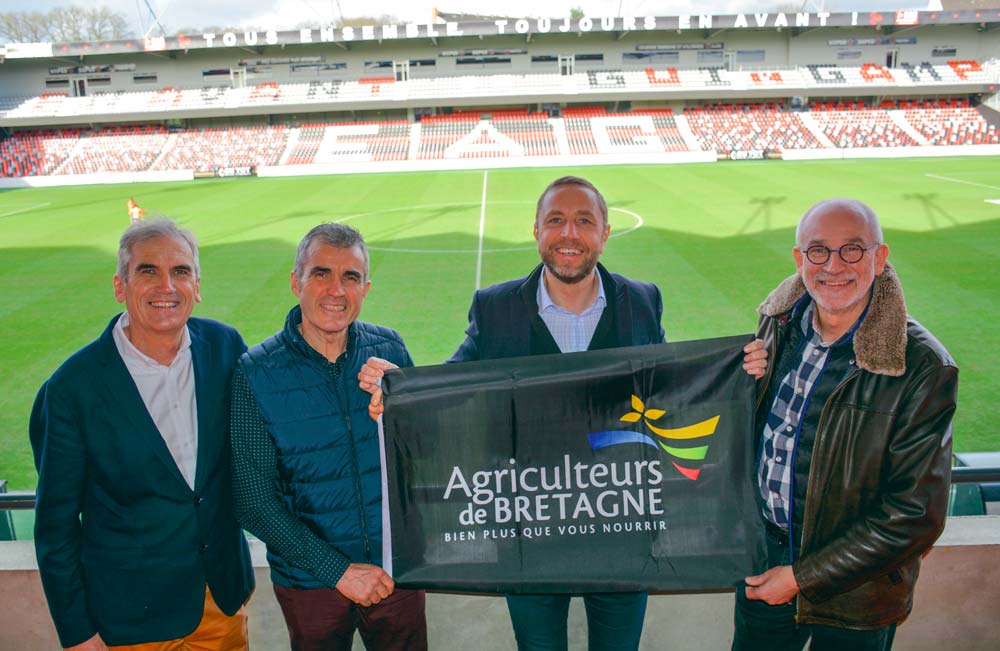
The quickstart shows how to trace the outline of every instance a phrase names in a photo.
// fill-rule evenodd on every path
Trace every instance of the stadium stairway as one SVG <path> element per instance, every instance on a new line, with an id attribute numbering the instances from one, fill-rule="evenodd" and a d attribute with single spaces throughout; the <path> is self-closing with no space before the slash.
<path id="1" fill-rule="evenodd" d="M 817 105 L 813 107 L 813 117 L 822 130 L 838 148 L 854 148 L 919 146 L 917 142 L 892 119 L 886 110 L 868 108 L 863 102 L 846 102 L 831 106 Z"/>
<path id="2" fill-rule="evenodd" d="M 284 165 L 288 164 L 290 158 L 297 147 L 301 131 L 300 127 L 291 127 L 288 131 L 287 143 L 285 149 L 282 153 L 277 163 L 279 165 Z"/>
<path id="3" fill-rule="evenodd" d="M 295 128 L 291 128 L 290 131 L 296 131 L 294 144 L 287 147 L 280 160 L 285 161 L 280 164 L 300 165 L 314 163 L 316 155 L 322 143 L 326 127 L 325 123 L 316 123 L 314 124 L 305 124 Z"/>
<path id="4" fill-rule="evenodd" d="M 985 121 L 990 125 L 1000 129 L 1000 93 L 990 98 L 994 101 L 994 106 L 990 106 L 984 103 L 976 107 L 976 109 Z"/>
<path id="5" fill-rule="evenodd" d="M 931 144 L 924 135 L 919 132 L 911 123 L 907 121 L 906 116 L 904 111 L 895 109 L 885 111 L 889 116 L 901 129 L 922 146 L 926 146 Z"/>
<path id="6" fill-rule="evenodd" d="M 179 137 L 178 132 L 173 132 L 168 135 L 166 140 L 162 149 L 151 164 L 148 169 L 157 169 L 157 166 L 165 156 L 167 156 L 174 147 Z"/>
<path id="7" fill-rule="evenodd" d="M 1000 93 L 988 97 L 984 100 L 983 105 L 995 111 L 1000 111 Z"/>
<path id="8" fill-rule="evenodd" d="M 422 127 L 420 122 L 414 122 L 410 128 L 410 138 L 409 147 L 407 155 L 407 160 L 416 160 L 420 146 L 422 131 L 421 132 Z"/>
<path id="9" fill-rule="evenodd" d="M 561 119 L 550 119 L 557 148 L 560 156 L 568 155 L 570 150 L 568 137 L 565 120 Z"/>
<path id="10" fill-rule="evenodd" d="M 814 118 L 811 112 L 805 111 L 800 113 L 800 119 L 802 123 L 824 148 L 835 148 L 834 144 L 827 136 L 820 127 Z"/>
<path id="11" fill-rule="evenodd" d="M 63 174 L 66 169 L 83 148 L 86 141 L 85 134 L 81 133 L 80 137 L 77 138 L 65 159 L 48 174 L 53 175 L 58 175 Z"/>
<path id="12" fill-rule="evenodd" d="M 686 116 L 682 113 L 675 114 L 674 118 L 678 131 L 683 139 L 689 151 L 699 151 L 701 148 L 697 138 L 691 128 Z"/>

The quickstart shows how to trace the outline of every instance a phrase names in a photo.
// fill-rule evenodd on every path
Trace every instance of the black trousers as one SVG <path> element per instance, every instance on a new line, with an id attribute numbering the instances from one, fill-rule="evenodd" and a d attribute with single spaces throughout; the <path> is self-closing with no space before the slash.
<path id="1" fill-rule="evenodd" d="M 811 638 L 810 651 L 891 651 L 896 625 L 874 630 L 859 630 L 819 625 L 800 625 L 795 621 L 796 609 L 794 603 L 771 606 L 762 601 L 748 600 L 742 588 L 737 588 L 734 614 L 735 634 L 732 651 L 800 651 Z M 791 555 L 787 537 L 778 535 L 769 530 L 767 536 L 768 568 L 790 564 Z"/>

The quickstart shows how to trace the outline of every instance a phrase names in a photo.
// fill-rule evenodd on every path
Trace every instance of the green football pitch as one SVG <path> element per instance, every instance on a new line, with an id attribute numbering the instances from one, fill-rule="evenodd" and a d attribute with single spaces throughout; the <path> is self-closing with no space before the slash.
<path id="1" fill-rule="evenodd" d="M 1000 450 L 997 366 L 1000 356 L 1000 158 L 959 158 L 862 161 L 756 162 L 687 165 L 489 170 L 268 179 L 259 178 L 134 185 L 0 191 L 0 476 L 15 489 L 32 489 L 36 481 L 27 438 L 27 418 L 38 387 L 69 354 L 96 337 L 119 307 L 111 293 L 117 241 L 127 222 L 125 203 L 131 195 L 150 213 L 172 217 L 193 230 L 201 242 L 202 300 L 195 313 L 233 323 L 252 345 L 277 330 L 294 300 L 287 281 L 297 242 L 310 227 L 322 221 L 348 221 L 362 232 L 371 247 L 372 287 L 361 317 L 400 330 L 418 364 L 440 364 L 461 341 L 473 289 L 526 274 L 539 261 L 531 233 L 535 198 L 551 179 L 567 173 L 582 173 L 603 190 L 611 208 L 612 235 L 602 260 L 612 271 L 659 284 L 664 296 L 664 328 L 673 341 L 753 332 L 756 304 L 782 279 L 795 271 L 791 254 L 795 222 L 807 207 L 821 198 L 850 195 L 870 203 L 880 215 L 911 313 L 946 344 L 961 368 L 960 400 L 955 429 L 956 451 Z"/>

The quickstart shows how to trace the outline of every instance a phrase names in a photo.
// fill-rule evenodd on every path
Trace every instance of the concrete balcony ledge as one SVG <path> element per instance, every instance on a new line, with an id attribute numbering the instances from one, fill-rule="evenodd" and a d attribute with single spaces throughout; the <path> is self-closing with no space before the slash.
<path id="1" fill-rule="evenodd" d="M 911 616 L 898 630 L 894 647 L 898 651 L 977 651 L 1000 648 L 1000 627 L 995 623 L 997 605 L 1000 601 L 1000 516 L 950 517 L 942 536 L 924 561 Z M 56 651 L 59 647 L 40 584 L 32 541 L 0 542 L 0 649 L 23 651 Z M 729 649 L 732 636 L 733 593 L 654 595 L 649 601 L 641 650 L 697 651 Z M 479 596 L 429 593 L 426 606 L 431 650 L 507 650 L 516 648 L 502 596 Z M 263 545 L 254 539 L 251 543 L 258 587 L 248 606 L 251 647 L 256 651 L 277 651 L 289 648 L 284 622 L 272 591 Z M 586 628 L 582 601 L 576 598 L 570 610 L 570 649 L 586 649 Z M 355 649 L 363 648 L 356 636 Z"/>

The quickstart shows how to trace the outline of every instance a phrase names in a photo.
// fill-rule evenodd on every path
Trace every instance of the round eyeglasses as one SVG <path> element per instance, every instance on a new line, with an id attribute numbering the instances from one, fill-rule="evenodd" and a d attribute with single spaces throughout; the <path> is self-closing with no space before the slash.
<path id="1" fill-rule="evenodd" d="M 822 245 L 816 245 L 808 247 L 805 251 L 806 258 L 812 263 L 816 265 L 822 265 L 828 262 L 832 253 L 836 252 L 844 263 L 853 264 L 858 262 L 863 258 L 864 253 L 880 246 L 880 243 L 876 243 L 867 247 L 856 244 L 848 244 L 836 249 L 831 249 Z"/>

